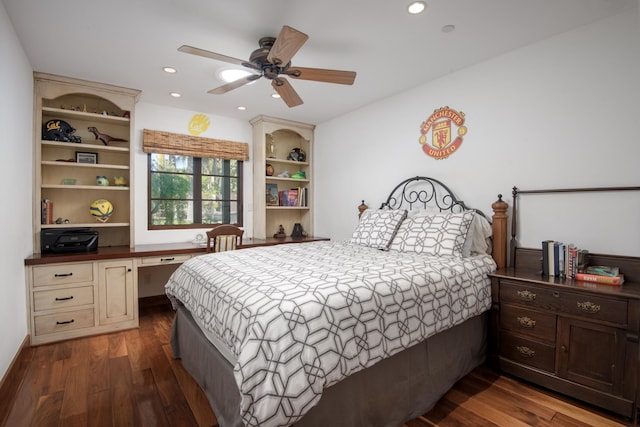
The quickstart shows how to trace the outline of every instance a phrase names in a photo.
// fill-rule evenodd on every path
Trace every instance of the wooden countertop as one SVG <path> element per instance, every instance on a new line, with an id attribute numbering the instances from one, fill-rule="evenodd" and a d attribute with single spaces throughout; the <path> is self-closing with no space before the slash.
<path id="1" fill-rule="evenodd" d="M 156 256 L 174 254 L 198 254 L 206 252 L 206 247 L 201 246 L 188 242 L 177 243 L 137 245 L 132 248 L 127 246 L 109 247 L 100 247 L 97 251 L 85 252 L 34 254 L 25 259 L 25 266 L 38 265 L 65 262 L 75 262 L 139 257 Z M 317 241 L 325 241 L 330 239 L 322 237 L 313 237 L 293 238 L 289 237 L 281 238 L 275 238 L 272 237 L 264 239 L 257 239 L 251 238 L 243 239 L 239 249 L 264 246 L 269 246 L 281 244 L 298 243 Z"/>

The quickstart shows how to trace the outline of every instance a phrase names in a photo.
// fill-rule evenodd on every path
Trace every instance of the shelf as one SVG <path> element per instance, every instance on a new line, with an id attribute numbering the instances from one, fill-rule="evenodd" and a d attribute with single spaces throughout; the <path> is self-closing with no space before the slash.
<path id="1" fill-rule="evenodd" d="M 309 180 L 307 179 L 286 178 L 268 176 L 266 178 L 267 181 L 278 182 L 294 182 L 305 183 L 309 183 Z"/>
<path id="2" fill-rule="evenodd" d="M 106 146 L 101 143 L 99 145 L 85 142 L 80 143 L 64 142 L 44 140 L 41 140 L 41 146 L 49 146 L 59 148 L 73 148 L 77 151 L 82 151 L 86 149 L 102 151 L 121 152 L 126 153 L 130 152 L 128 147 L 122 147 Z"/>
<path id="3" fill-rule="evenodd" d="M 267 211 L 268 210 L 307 210 L 310 208 L 307 206 L 266 206 Z"/>
<path id="4" fill-rule="evenodd" d="M 309 162 L 303 162 L 291 160 L 287 160 L 275 158 L 266 158 L 266 163 L 273 163 L 286 164 L 302 166 L 309 166 Z"/>
<path id="5" fill-rule="evenodd" d="M 100 164 L 90 164 L 73 162 L 61 161 L 42 161 L 41 164 L 43 165 L 61 167 L 76 167 L 80 168 L 103 169 L 130 170 L 130 167 L 126 165 Z"/>
<path id="6" fill-rule="evenodd" d="M 117 191 L 127 191 L 130 189 L 129 186 L 118 186 L 112 185 L 108 186 L 88 185 L 76 185 L 54 184 L 42 184 L 40 188 L 47 189 L 53 189 L 86 190 L 94 190 Z"/>
<path id="7" fill-rule="evenodd" d="M 71 228 L 87 228 L 85 227 L 94 228 L 106 228 L 123 227 L 127 227 L 131 224 L 127 222 L 115 222 L 111 223 L 107 222 L 105 223 L 95 222 L 90 223 L 78 223 L 56 224 L 42 224 L 41 227 L 43 229 L 54 228 L 58 229 Z"/>
<path id="8" fill-rule="evenodd" d="M 116 122 L 125 123 L 129 123 L 130 119 L 126 117 L 122 117 L 98 114 L 72 110 L 49 107 L 42 107 L 42 113 L 44 114 L 56 116 L 56 118 L 64 118 L 88 120 L 103 123 L 112 123 Z"/>

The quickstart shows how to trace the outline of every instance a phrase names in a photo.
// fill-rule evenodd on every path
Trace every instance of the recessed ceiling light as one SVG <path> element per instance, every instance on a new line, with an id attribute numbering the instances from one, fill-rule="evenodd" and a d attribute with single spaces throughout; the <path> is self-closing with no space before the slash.
<path id="1" fill-rule="evenodd" d="M 181 94 L 176 92 L 171 92 L 170 94 L 172 97 L 177 98 L 181 97 Z"/>
<path id="2" fill-rule="evenodd" d="M 455 25 L 453 25 L 449 24 L 442 27 L 441 30 L 442 32 L 447 33 L 451 32 L 455 30 Z"/>
<path id="3" fill-rule="evenodd" d="M 408 5 L 407 11 L 411 14 L 419 14 L 423 12 L 425 10 L 426 6 L 425 2 L 421 1 L 414 1 Z"/>
<path id="4" fill-rule="evenodd" d="M 166 66 L 168 67 L 163 67 L 163 70 L 164 72 L 172 74 L 177 72 L 177 70 L 175 68 Z"/>
<path id="5" fill-rule="evenodd" d="M 241 111 L 245 111 L 246 109 L 246 107 L 242 106 L 238 106 L 237 109 Z"/>
<path id="6" fill-rule="evenodd" d="M 221 70 L 217 73 L 218 77 L 223 81 L 227 83 L 235 81 L 239 79 L 247 76 L 254 73 L 245 70 L 233 68 L 226 68 Z"/>

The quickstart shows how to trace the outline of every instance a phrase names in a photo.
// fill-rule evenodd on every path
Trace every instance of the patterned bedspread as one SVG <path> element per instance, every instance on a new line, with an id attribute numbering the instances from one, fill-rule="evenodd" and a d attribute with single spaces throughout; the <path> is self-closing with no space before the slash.
<path id="1" fill-rule="evenodd" d="M 241 413 L 246 426 L 282 426 L 294 423 L 316 404 L 325 388 L 348 376 L 452 326 L 489 309 L 491 301 L 489 273 L 496 269 L 490 255 L 467 258 L 433 258 L 392 251 L 382 251 L 345 242 L 314 242 L 248 249 L 199 256 L 187 261 L 174 272 L 166 286 L 166 292 L 175 304 L 185 305 L 207 330 L 227 345 L 235 357 L 234 374 L 241 393 Z"/>

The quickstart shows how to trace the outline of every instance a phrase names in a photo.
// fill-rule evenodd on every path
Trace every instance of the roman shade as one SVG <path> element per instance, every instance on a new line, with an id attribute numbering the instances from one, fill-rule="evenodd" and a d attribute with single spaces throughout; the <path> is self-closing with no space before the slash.
<path id="1" fill-rule="evenodd" d="M 155 153 L 181 155 L 196 157 L 217 158 L 231 160 L 238 160 L 245 161 L 249 160 L 248 147 L 247 143 L 179 134 L 167 132 L 144 129 L 143 134 L 143 151 L 146 153 Z"/>

